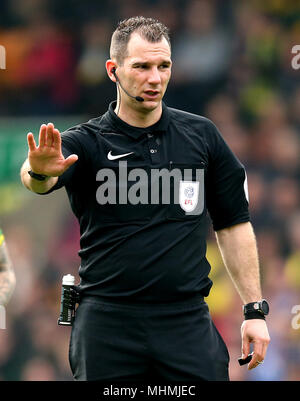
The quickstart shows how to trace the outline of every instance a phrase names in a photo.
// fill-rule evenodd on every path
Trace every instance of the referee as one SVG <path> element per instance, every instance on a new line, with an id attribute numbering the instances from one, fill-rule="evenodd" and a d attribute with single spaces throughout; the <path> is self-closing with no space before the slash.
<path id="1" fill-rule="evenodd" d="M 106 113 L 69 129 L 62 134 L 50 123 L 41 125 L 37 147 L 32 133 L 28 133 L 29 154 L 21 169 L 21 179 L 26 188 L 40 194 L 46 194 L 65 186 L 71 207 L 80 224 L 80 300 L 71 334 L 69 358 L 74 380 L 148 380 L 155 378 L 174 381 L 229 380 L 228 373 L 229 355 L 225 344 L 213 323 L 204 297 L 208 296 L 213 282 L 209 279 L 210 266 L 206 258 L 207 214 L 210 216 L 224 262 L 244 305 L 244 319 L 241 329 L 243 359 L 247 357 L 252 342 L 254 354 L 247 368 L 254 368 L 264 361 L 269 338 L 265 317 L 268 311 L 267 301 L 262 300 L 256 243 L 249 217 L 246 174 L 243 166 L 228 147 L 214 124 L 206 118 L 167 107 L 162 100 L 171 76 L 172 59 L 168 29 L 160 22 L 150 18 L 133 17 L 119 23 L 111 38 L 110 59 L 105 63 L 108 77 L 117 84 L 117 100 L 110 104 Z"/>

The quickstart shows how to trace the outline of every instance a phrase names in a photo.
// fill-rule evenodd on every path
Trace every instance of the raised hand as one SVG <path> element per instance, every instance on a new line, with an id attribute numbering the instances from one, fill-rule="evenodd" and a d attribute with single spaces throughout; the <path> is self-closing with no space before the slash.
<path id="1" fill-rule="evenodd" d="M 37 146 L 34 137 L 32 133 L 28 133 L 27 138 L 29 150 L 28 154 L 28 158 L 32 171 L 36 173 L 54 177 L 57 177 L 61 175 L 73 164 L 78 160 L 78 156 L 74 154 L 66 158 L 63 155 L 61 149 L 61 136 L 59 130 L 51 123 L 41 125 L 39 135 L 39 146 Z"/>

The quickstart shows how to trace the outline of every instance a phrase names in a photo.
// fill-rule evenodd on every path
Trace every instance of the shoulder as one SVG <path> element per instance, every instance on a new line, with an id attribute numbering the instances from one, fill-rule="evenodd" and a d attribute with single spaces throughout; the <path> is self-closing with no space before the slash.
<path id="1" fill-rule="evenodd" d="M 222 157 L 224 152 L 228 154 L 231 153 L 229 147 L 218 128 L 213 121 L 208 118 L 203 116 L 172 108 L 168 108 L 170 115 L 171 124 L 175 125 L 182 135 L 184 132 L 185 137 L 191 141 L 195 140 L 195 143 L 199 144 L 199 139 L 205 147 L 209 155 L 214 159 L 219 156 Z"/>
<path id="2" fill-rule="evenodd" d="M 218 129 L 216 127 L 215 125 L 211 120 L 206 117 L 181 110 L 173 108 L 168 107 L 168 109 L 170 116 L 170 121 L 172 121 L 176 124 L 184 124 L 188 129 L 188 126 L 198 128 L 204 130 L 210 131 L 214 131 Z"/>
<path id="3" fill-rule="evenodd" d="M 201 140 L 204 145 L 208 148 L 212 148 L 217 144 L 223 142 L 222 136 L 215 124 L 208 118 L 203 116 L 180 110 L 172 108 L 168 108 L 170 116 L 170 123 L 172 128 L 183 133 L 186 138 L 190 138 L 192 140 Z"/>
<path id="4" fill-rule="evenodd" d="M 102 115 L 101 117 L 94 118 L 82 123 L 80 123 L 69 128 L 63 132 L 61 134 L 62 141 L 63 145 L 68 147 L 86 149 L 94 145 L 96 136 L 100 131 Z"/>
<path id="5" fill-rule="evenodd" d="M 85 138 L 99 132 L 99 128 L 100 130 L 102 116 L 101 116 L 89 120 L 85 122 L 81 123 L 78 124 L 69 128 L 65 131 L 62 134 L 63 137 Z"/>

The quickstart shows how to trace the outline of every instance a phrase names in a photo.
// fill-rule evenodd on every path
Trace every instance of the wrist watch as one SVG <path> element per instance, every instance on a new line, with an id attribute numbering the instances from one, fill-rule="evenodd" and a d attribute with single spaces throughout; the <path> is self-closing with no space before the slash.
<path id="1" fill-rule="evenodd" d="M 45 181 L 48 177 L 49 179 L 49 176 L 41 174 L 34 173 L 32 170 L 29 170 L 28 173 L 31 177 L 39 181 Z"/>
<path id="2" fill-rule="evenodd" d="M 260 301 L 252 302 L 245 305 L 243 305 L 243 312 L 245 316 L 255 313 L 255 314 L 259 314 L 264 317 L 264 316 L 268 315 L 269 311 L 269 306 L 268 302 L 264 299 L 263 299 Z"/>

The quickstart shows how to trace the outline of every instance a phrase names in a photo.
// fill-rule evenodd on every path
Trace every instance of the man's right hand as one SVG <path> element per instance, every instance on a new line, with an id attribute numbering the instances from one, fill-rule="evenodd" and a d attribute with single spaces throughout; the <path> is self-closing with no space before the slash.
<path id="1" fill-rule="evenodd" d="M 27 138 L 29 149 L 28 156 L 28 160 L 31 168 L 34 173 L 55 177 L 62 175 L 66 170 L 78 160 L 78 155 L 73 154 L 66 158 L 63 155 L 61 149 L 61 138 L 59 130 L 51 123 L 41 125 L 39 135 L 39 146 L 36 146 L 35 140 L 32 133 L 28 133 Z"/>

